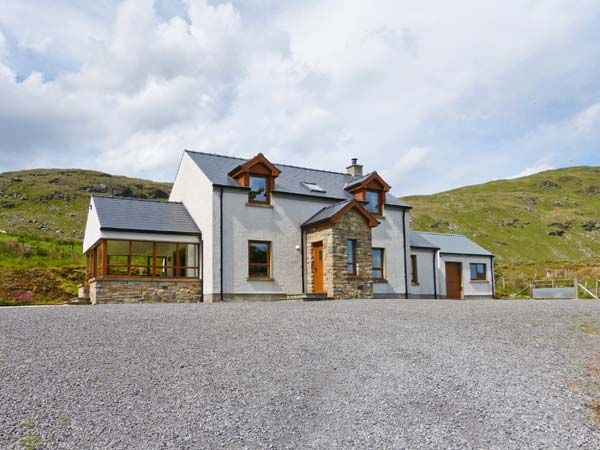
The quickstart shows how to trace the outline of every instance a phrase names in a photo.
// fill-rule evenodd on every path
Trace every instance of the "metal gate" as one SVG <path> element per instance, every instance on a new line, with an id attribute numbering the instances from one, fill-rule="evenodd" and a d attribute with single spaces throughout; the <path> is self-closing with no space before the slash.
<path id="1" fill-rule="evenodd" d="M 532 282 L 531 287 L 531 297 L 534 299 L 576 299 L 578 296 L 577 279 L 563 279 L 561 280 L 537 280 Z"/>

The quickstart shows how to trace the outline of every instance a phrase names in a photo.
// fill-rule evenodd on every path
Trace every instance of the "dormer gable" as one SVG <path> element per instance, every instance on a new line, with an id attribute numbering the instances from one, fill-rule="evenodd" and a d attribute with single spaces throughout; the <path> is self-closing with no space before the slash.
<path id="1" fill-rule="evenodd" d="M 233 169 L 228 175 L 233 178 L 242 186 L 250 188 L 249 199 L 249 203 L 257 203 L 270 204 L 270 195 L 275 186 L 275 179 L 280 175 L 281 171 L 274 165 L 261 153 L 260 153 L 249 160 Z"/>
<path id="2" fill-rule="evenodd" d="M 361 177 L 350 181 L 344 189 L 355 196 L 356 199 L 367 202 L 366 209 L 372 214 L 379 215 L 383 215 L 383 206 L 385 202 L 386 193 L 392 188 L 376 171 Z"/>

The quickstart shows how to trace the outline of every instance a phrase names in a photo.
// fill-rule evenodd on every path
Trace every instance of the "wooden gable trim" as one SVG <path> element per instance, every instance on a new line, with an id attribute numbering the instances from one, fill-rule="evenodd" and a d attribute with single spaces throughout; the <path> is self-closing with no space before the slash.
<path id="1" fill-rule="evenodd" d="M 359 184 L 354 185 L 347 189 L 349 192 L 354 193 L 355 191 L 359 191 L 367 189 L 376 190 L 380 190 L 384 192 L 388 192 L 391 188 L 391 186 L 385 182 L 381 176 L 377 172 L 373 172 L 373 173 Z"/>
<path id="2" fill-rule="evenodd" d="M 259 153 L 248 161 L 232 170 L 229 174 L 232 177 L 238 180 L 243 177 L 247 178 L 247 174 L 255 174 L 275 178 L 281 174 L 280 170 L 276 167 L 261 153 Z"/>
<path id="3" fill-rule="evenodd" d="M 350 202 L 333 216 L 332 216 L 328 222 L 334 223 L 338 223 L 341 219 L 343 215 L 351 209 L 355 208 L 363 218 L 367 221 L 368 225 L 372 228 L 376 227 L 380 224 L 375 218 L 375 217 L 368 212 L 365 207 L 356 200 L 353 200 Z"/>

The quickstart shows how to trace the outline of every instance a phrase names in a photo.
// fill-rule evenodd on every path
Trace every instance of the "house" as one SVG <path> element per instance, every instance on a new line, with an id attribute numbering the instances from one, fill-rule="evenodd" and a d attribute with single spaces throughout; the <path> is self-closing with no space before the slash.
<path id="1" fill-rule="evenodd" d="M 389 193 L 391 186 L 376 172 L 365 173 L 355 158 L 343 173 L 272 163 L 262 154 L 246 159 L 185 150 L 168 202 L 93 196 L 90 201 L 84 244 L 87 261 L 87 287 L 92 303 L 153 301 L 176 302 L 255 300 L 275 300 L 294 295 L 333 298 L 405 298 L 411 295 L 444 296 L 454 294 L 442 286 L 448 266 L 442 265 L 458 256 L 446 251 L 434 240 L 410 230 L 410 206 Z M 464 265 L 473 256 L 462 253 L 459 259 Z M 431 259 L 430 274 L 425 267 L 425 255 Z M 411 268 L 414 254 L 416 271 Z"/>
<path id="2" fill-rule="evenodd" d="M 409 293 L 411 297 L 463 299 L 461 298 L 483 298 L 495 296 L 494 264 L 494 256 L 489 252 L 463 235 L 427 232 L 411 231 L 410 236 L 410 249 L 411 282 Z"/>

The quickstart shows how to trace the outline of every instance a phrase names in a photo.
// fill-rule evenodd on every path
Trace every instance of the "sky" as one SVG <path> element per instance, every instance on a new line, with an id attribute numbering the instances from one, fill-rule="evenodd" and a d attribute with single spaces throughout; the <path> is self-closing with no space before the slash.
<path id="1" fill-rule="evenodd" d="M 548 169 L 578 165 L 600 165 L 600 3 L 596 0 L 440 0 L 436 1 L 266 0 L 215 1 L 199 0 L 34 0 L 0 0 L 0 172 L 40 167 L 83 168 L 172 182 L 184 149 L 247 157 L 262 152 L 274 162 L 343 172 L 353 156 L 369 171 L 377 170 L 399 195 L 426 194 L 496 179 L 520 176 Z"/>

